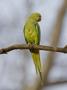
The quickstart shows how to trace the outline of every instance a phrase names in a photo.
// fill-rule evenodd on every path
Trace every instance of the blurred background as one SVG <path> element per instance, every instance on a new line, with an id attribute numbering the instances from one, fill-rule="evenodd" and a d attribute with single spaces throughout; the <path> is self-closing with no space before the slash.
<path id="1" fill-rule="evenodd" d="M 39 22 L 41 29 L 41 40 L 40 44 L 43 45 L 53 46 L 64 47 L 67 43 L 67 0 L 0 0 L 0 48 L 7 47 L 14 44 L 24 44 L 25 42 L 24 36 L 23 33 L 23 29 L 26 19 L 27 21 L 28 16 L 30 16 L 32 12 L 37 12 L 41 13 L 42 17 L 42 19 L 40 23 Z M 67 54 L 54 52 L 40 51 L 42 65 L 43 81 L 43 85 L 41 84 L 39 76 L 37 75 L 36 74 L 35 68 L 33 63 L 31 55 L 29 51 L 30 50 L 14 50 L 5 55 L 6 54 L 0 55 L 0 90 L 59 90 L 59 89 L 63 90 L 67 90 Z"/>

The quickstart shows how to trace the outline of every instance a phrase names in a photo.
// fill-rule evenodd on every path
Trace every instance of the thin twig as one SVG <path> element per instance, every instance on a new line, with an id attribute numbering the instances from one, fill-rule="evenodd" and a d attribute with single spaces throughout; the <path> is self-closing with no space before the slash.
<path id="1" fill-rule="evenodd" d="M 21 49 L 28 49 L 35 50 L 33 49 L 37 50 L 41 50 L 50 51 L 56 52 L 67 53 L 67 47 L 66 46 L 62 48 L 56 47 L 47 46 L 41 45 L 34 45 L 22 44 L 16 44 L 5 48 L 1 48 L 0 50 L 0 54 L 7 54 L 7 52 L 9 52 L 13 50 L 19 49 L 23 50 Z"/>

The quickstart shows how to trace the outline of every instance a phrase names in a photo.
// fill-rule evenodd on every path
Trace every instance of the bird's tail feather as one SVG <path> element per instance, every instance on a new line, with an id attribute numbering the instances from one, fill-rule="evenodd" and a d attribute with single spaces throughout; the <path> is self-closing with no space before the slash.
<path id="1" fill-rule="evenodd" d="M 36 73 L 39 73 L 41 79 L 42 79 L 41 68 L 41 64 L 39 51 L 35 52 L 36 53 L 32 52 L 32 55 L 33 61 L 35 65 Z"/>

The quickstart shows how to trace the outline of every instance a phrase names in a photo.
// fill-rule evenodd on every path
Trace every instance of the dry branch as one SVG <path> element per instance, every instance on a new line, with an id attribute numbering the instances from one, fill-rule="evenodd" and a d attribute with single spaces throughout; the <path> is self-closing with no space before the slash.
<path id="1" fill-rule="evenodd" d="M 22 49 L 20 50 L 24 49 L 28 49 L 35 50 L 33 49 L 40 50 L 51 51 L 56 52 L 67 53 L 67 47 L 66 46 L 62 48 L 56 47 L 47 46 L 41 45 L 34 45 L 22 44 L 15 44 L 17 45 L 13 45 L 5 48 L 1 48 L 0 50 L 0 54 L 6 54 L 8 52 L 13 51 L 11 50 Z"/>

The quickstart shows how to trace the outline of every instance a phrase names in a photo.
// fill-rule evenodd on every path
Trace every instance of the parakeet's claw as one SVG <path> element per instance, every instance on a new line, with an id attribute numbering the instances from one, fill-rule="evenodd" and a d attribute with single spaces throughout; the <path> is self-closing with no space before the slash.
<path id="1" fill-rule="evenodd" d="M 31 46 L 31 43 L 28 43 L 28 46 Z"/>

